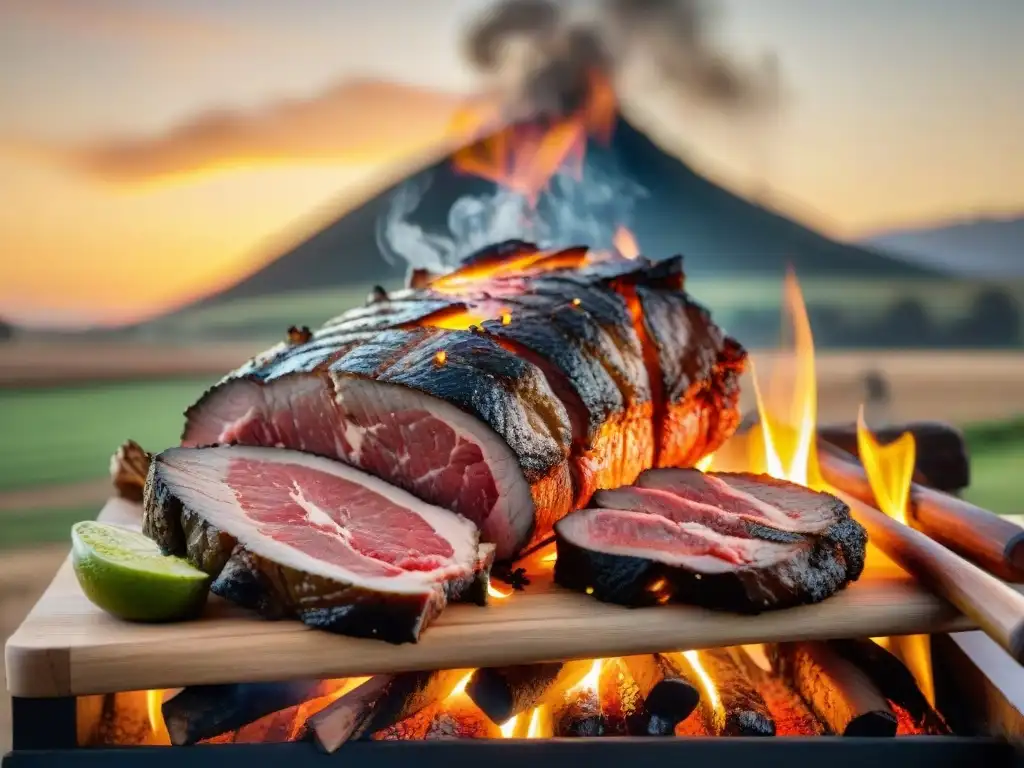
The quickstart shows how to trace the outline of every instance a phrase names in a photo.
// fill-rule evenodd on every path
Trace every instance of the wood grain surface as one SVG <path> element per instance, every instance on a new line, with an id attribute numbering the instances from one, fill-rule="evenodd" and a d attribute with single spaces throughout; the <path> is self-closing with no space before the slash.
<path id="1" fill-rule="evenodd" d="M 417 644 L 397 646 L 378 641 L 347 638 L 309 629 L 295 621 L 268 622 L 218 599 L 212 598 L 202 619 L 186 623 L 159 625 L 133 624 L 117 620 L 92 605 L 80 591 L 69 561 L 64 564 L 51 585 L 6 646 L 7 682 L 11 695 L 33 697 L 73 695 L 215 683 L 339 677 L 398 671 L 504 665 L 577 658 L 592 658 L 760 642 L 947 632 L 974 628 L 974 624 L 948 603 L 930 594 L 878 552 L 869 552 L 869 568 L 859 582 L 821 604 L 745 617 L 684 606 L 660 606 L 638 610 L 603 604 L 587 596 L 562 590 L 541 577 L 524 590 L 484 608 L 470 605 L 450 605 Z M 110 500 L 100 515 L 103 521 L 139 526 L 140 507 L 120 500 Z"/>

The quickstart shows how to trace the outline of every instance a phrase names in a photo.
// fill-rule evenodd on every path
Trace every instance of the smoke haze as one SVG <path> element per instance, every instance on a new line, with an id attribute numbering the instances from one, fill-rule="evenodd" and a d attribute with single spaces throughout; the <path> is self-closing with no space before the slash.
<path id="1" fill-rule="evenodd" d="M 517 106 L 534 114 L 573 111 L 586 96 L 590 72 L 599 71 L 621 88 L 625 76 L 641 71 L 649 82 L 688 102 L 731 110 L 772 107 L 778 96 L 778 63 L 773 54 L 756 63 L 744 63 L 724 49 L 712 36 L 715 7 L 702 0 L 601 0 L 594 2 L 567 0 L 504 0 L 488 10 L 470 26 L 466 41 L 467 58 L 480 72 L 493 76 L 512 91 Z"/>

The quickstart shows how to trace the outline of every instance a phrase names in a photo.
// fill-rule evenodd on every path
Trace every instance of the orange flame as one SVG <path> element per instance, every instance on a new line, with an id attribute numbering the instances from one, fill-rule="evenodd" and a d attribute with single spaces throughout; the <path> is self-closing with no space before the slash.
<path id="1" fill-rule="evenodd" d="M 516 731 L 520 717 L 520 715 L 516 715 L 503 724 L 499 726 L 501 737 L 507 739 L 512 737 Z"/>
<path id="2" fill-rule="evenodd" d="M 624 226 L 620 225 L 617 230 L 613 238 L 613 243 L 617 251 L 624 257 L 628 259 L 635 259 L 639 257 L 640 251 L 638 244 L 632 232 Z"/>
<path id="3" fill-rule="evenodd" d="M 431 281 L 429 286 L 432 291 L 448 295 L 459 295 L 473 289 L 477 289 L 488 280 L 504 278 L 545 271 L 577 268 L 586 263 L 588 257 L 586 251 L 576 250 L 557 252 L 539 250 L 495 261 L 483 261 L 462 267 L 453 272 L 438 277 Z M 494 313 L 493 318 L 509 311 L 506 307 Z"/>
<path id="4" fill-rule="evenodd" d="M 865 423 L 863 405 L 858 411 L 857 430 L 858 452 L 879 509 L 902 523 L 907 524 L 907 510 L 910 498 L 910 492 L 916 457 L 916 444 L 913 434 L 909 432 L 903 433 L 897 440 L 885 445 L 880 444 Z"/>
<path id="5" fill-rule="evenodd" d="M 446 698 L 446 701 L 450 701 L 455 698 L 465 694 L 465 690 L 476 669 L 472 669 L 467 671 L 455 686 Z"/>
<path id="6" fill-rule="evenodd" d="M 752 360 L 751 373 L 761 430 L 738 439 L 748 453 L 746 469 L 813 488 L 823 488 L 816 448 L 817 395 L 814 343 L 808 315 L 799 284 L 794 273 L 789 270 L 784 281 L 783 310 L 792 345 L 791 353 L 780 358 L 771 372 L 767 388 L 763 388 Z M 697 464 L 702 471 L 718 468 L 715 457 L 706 457 Z M 719 450 L 721 454 L 732 454 L 735 450 Z"/>
<path id="7" fill-rule="evenodd" d="M 502 600 L 506 599 L 512 595 L 514 590 L 511 590 L 504 592 L 493 586 L 494 585 L 488 581 L 487 590 L 487 595 L 491 598 Z"/>
<path id="8" fill-rule="evenodd" d="M 718 710 L 722 704 L 715 684 L 711 677 L 701 663 L 699 652 L 692 650 L 682 652 L 682 655 L 686 660 L 697 676 L 702 692 L 707 698 L 708 705 L 711 709 Z"/>
<path id="9" fill-rule="evenodd" d="M 540 738 L 544 736 L 544 724 L 546 717 L 547 705 L 541 705 L 533 708 L 530 718 L 526 738 L 531 739 Z"/>
<path id="10" fill-rule="evenodd" d="M 574 685 L 568 689 L 568 693 L 573 693 L 577 691 L 588 691 L 597 692 L 599 689 L 601 672 L 604 660 L 602 659 L 595 659 L 586 675 Z"/>
<path id="11" fill-rule="evenodd" d="M 610 83 L 596 72 L 590 79 L 590 88 L 585 105 L 574 114 L 555 120 L 544 126 L 535 124 L 513 125 L 490 137 L 456 152 L 452 161 L 457 171 L 492 181 L 520 194 L 534 206 L 552 177 L 563 168 L 577 176 L 581 175 L 588 137 L 592 135 L 605 142 L 610 139 L 616 111 L 616 99 Z"/>
<path id="12" fill-rule="evenodd" d="M 908 509 L 916 456 L 916 442 L 912 433 L 906 432 L 889 444 L 881 445 L 866 424 L 863 405 L 858 411 L 857 428 L 858 452 L 879 509 L 901 523 L 908 524 Z M 934 704 L 934 679 L 932 673 L 930 639 L 923 635 L 911 635 L 886 639 L 883 646 L 901 658 L 913 675 L 927 700 Z"/>
<path id="13" fill-rule="evenodd" d="M 157 743 L 170 743 L 170 738 L 165 723 L 162 712 L 162 705 L 165 691 L 160 689 L 146 691 L 146 699 L 147 713 L 150 727 L 153 738 Z"/>

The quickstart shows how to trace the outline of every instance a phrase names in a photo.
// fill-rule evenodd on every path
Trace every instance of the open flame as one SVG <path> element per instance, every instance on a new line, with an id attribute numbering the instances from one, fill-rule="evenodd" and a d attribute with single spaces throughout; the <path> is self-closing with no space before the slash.
<path id="1" fill-rule="evenodd" d="M 603 75 L 595 72 L 591 76 L 587 102 L 576 112 L 541 125 L 534 123 L 512 125 L 488 138 L 457 151 L 451 161 L 457 171 L 489 180 L 521 195 L 534 206 L 554 175 L 565 168 L 580 176 L 588 137 L 593 136 L 606 141 L 610 138 L 616 111 L 616 99 L 611 85 Z"/>
<path id="2" fill-rule="evenodd" d="M 785 276 L 783 298 L 784 327 L 788 333 L 792 354 L 775 362 L 765 387 L 752 360 L 751 373 L 760 425 L 760 431 L 737 438 L 746 450 L 745 469 L 755 472 L 763 472 L 774 477 L 821 490 L 824 484 L 819 471 L 816 443 L 817 402 L 815 355 L 813 336 L 800 285 L 793 270 L 789 270 Z M 697 468 L 703 471 L 718 468 L 714 456 L 710 456 L 698 461 Z M 718 453 L 732 453 L 727 449 Z"/>
<path id="3" fill-rule="evenodd" d="M 166 728 L 162 712 L 162 707 L 165 691 L 160 689 L 146 691 L 146 698 L 147 714 L 154 741 L 161 744 L 170 743 L 170 738 Z"/>
<path id="4" fill-rule="evenodd" d="M 682 655 L 686 660 L 698 678 L 702 695 L 707 697 L 709 707 L 714 710 L 720 709 L 721 705 L 721 701 L 715 684 L 711 676 L 702 665 L 699 652 L 694 650 L 682 651 Z"/>
<path id="5" fill-rule="evenodd" d="M 487 586 L 487 591 L 488 597 L 500 600 L 506 599 L 512 595 L 514 590 L 502 591 L 489 582 Z"/>
<path id="6" fill-rule="evenodd" d="M 640 253 L 640 248 L 632 232 L 624 226 L 619 225 L 613 239 L 613 244 L 620 255 L 628 259 L 635 259 L 639 257 Z"/>
<path id="7" fill-rule="evenodd" d="M 857 429 L 858 452 L 879 509 L 902 523 L 907 524 L 907 510 L 916 457 L 916 443 L 912 433 L 906 432 L 893 442 L 881 445 L 866 425 L 863 405 L 858 412 Z"/>
<path id="8" fill-rule="evenodd" d="M 603 659 L 595 659 L 587 673 L 581 680 L 569 689 L 569 693 L 582 690 L 597 692 L 599 688 L 601 672 L 603 665 Z"/>

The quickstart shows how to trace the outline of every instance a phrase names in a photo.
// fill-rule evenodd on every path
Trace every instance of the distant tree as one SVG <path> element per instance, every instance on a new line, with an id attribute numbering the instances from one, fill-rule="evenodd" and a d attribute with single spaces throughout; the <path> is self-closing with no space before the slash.
<path id="1" fill-rule="evenodd" d="M 14 336 L 14 326 L 0 318 L 0 342 L 10 341 Z"/>
<path id="2" fill-rule="evenodd" d="M 1022 309 L 1017 299 L 1005 290 L 996 288 L 989 288 L 979 293 L 975 298 L 969 315 L 959 326 L 957 335 L 959 343 L 976 347 L 1018 347 L 1024 343 L 1024 333 L 1022 333 Z"/>
<path id="3" fill-rule="evenodd" d="M 923 347 L 933 346 L 935 342 L 935 333 L 931 319 L 922 302 L 915 298 L 908 297 L 900 300 L 891 306 L 876 325 L 870 345 L 882 347 Z"/>

